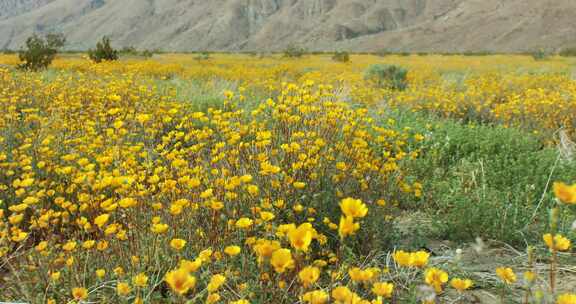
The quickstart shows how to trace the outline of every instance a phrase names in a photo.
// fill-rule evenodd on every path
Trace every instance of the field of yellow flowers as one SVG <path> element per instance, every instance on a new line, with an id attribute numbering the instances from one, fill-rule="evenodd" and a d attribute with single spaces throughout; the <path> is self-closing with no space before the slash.
<path id="1" fill-rule="evenodd" d="M 0 301 L 39 303 L 342 303 L 576 303 L 576 258 L 571 242 L 576 235 L 576 176 L 571 139 L 576 133 L 576 84 L 571 71 L 576 61 L 562 57 L 538 62 L 527 56 L 393 56 L 353 55 L 350 63 L 334 62 L 329 55 L 308 55 L 300 59 L 232 54 L 213 54 L 209 59 L 183 54 L 159 54 L 150 59 L 128 58 L 117 62 L 94 64 L 81 55 L 65 55 L 57 59 L 49 70 L 35 73 L 16 70 L 17 56 L 0 54 Z M 516 253 L 510 261 L 480 271 L 476 268 L 489 248 L 478 236 L 511 243 L 501 231 L 518 230 L 529 244 L 509 246 Z M 364 77 L 364 71 L 372 64 L 396 64 L 409 69 L 407 89 L 401 91 L 377 85 Z M 491 147 L 486 156 L 503 150 L 507 158 L 501 161 L 475 157 L 481 149 L 459 144 L 458 138 Z M 433 241 L 452 240 L 459 234 L 457 248 L 475 247 L 475 253 L 460 249 L 437 250 L 428 245 Z M 439 230 L 437 226 L 450 227 L 421 242 L 411 242 L 422 234 L 401 234 L 400 229 Z M 398 219 L 421 212 L 437 224 L 418 223 L 399 225 Z M 517 188 L 505 188 L 503 179 L 521 179 L 524 175 L 535 180 L 516 182 Z M 478 222 L 454 225 L 463 218 L 477 218 Z M 468 153 L 471 158 L 449 159 L 445 157 Z M 469 169 L 471 163 L 480 164 L 483 170 Z M 504 171 L 484 172 L 491 165 Z"/>

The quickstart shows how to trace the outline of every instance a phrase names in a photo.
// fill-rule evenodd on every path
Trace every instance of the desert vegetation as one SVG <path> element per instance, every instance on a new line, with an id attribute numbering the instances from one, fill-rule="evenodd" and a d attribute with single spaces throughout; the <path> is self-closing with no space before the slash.
<path id="1" fill-rule="evenodd" d="M 236 54 L 157 54 L 152 57 L 123 56 L 104 38 L 90 54 L 51 55 L 51 65 L 40 69 L 17 69 L 26 60 L 13 53 L 0 56 L 0 301 L 40 303 L 368 303 L 576 303 L 576 259 L 573 244 L 576 234 L 576 89 L 570 56 L 491 55 L 329 54 L 310 55 L 296 45 L 279 54 L 260 56 Z"/>

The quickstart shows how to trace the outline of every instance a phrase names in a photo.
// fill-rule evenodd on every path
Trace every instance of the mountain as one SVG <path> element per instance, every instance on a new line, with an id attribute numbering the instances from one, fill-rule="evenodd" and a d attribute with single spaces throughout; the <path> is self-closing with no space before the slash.
<path id="1" fill-rule="evenodd" d="M 140 48 L 182 51 L 211 50 L 216 51 L 261 50 L 280 50 L 291 44 L 303 46 L 311 50 L 332 50 L 373 51 L 383 49 L 399 51 L 424 51 L 447 52 L 481 51 L 517 52 L 545 48 L 558 48 L 576 45 L 576 1 L 572 0 L 0 0 L 0 48 L 20 48 L 31 33 L 62 32 L 68 36 L 68 49 L 88 49 L 104 35 L 110 36 L 115 46 L 133 46 Z"/>

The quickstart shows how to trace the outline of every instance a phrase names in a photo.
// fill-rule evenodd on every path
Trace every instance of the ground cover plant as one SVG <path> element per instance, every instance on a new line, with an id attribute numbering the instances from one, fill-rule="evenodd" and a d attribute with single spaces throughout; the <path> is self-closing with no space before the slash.
<path id="1" fill-rule="evenodd" d="M 350 55 L 347 61 L 334 60 L 332 54 L 296 56 L 271 55 L 209 54 L 209 60 L 198 60 L 194 54 L 157 54 L 150 58 L 131 57 L 96 63 L 84 54 L 64 54 L 54 59 L 49 70 L 34 72 L 17 70 L 18 56 L 0 54 L 0 301 L 23 301 L 37 303 L 576 303 L 576 260 L 573 247 L 576 214 L 575 83 L 571 75 L 572 57 L 549 57 L 538 61 L 530 56 Z M 392 66 L 395 73 L 379 73 Z"/>

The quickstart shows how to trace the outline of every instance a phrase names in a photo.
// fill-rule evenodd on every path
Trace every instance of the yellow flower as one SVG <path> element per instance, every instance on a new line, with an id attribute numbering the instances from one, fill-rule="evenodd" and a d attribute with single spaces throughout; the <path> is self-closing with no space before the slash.
<path id="1" fill-rule="evenodd" d="M 128 283 L 124 282 L 118 282 L 116 290 L 117 290 L 117 294 L 121 296 L 125 296 L 131 293 L 131 289 Z"/>
<path id="2" fill-rule="evenodd" d="M 350 216 L 345 216 L 347 217 L 341 217 L 340 222 L 338 228 L 338 230 L 340 238 L 345 238 L 346 236 L 355 234 L 357 230 L 359 230 L 360 226 L 359 223 L 354 223 L 354 218 Z"/>
<path id="3" fill-rule="evenodd" d="M 306 184 L 307 183 L 301 182 L 294 182 L 293 185 L 296 189 L 301 189 L 305 188 Z"/>
<path id="4" fill-rule="evenodd" d="M 148 278 L 145 273 L 140 273 L 138 274 L 132 278 L 132 282 L 134 286 L 144 288 L 146 287 L 148 282 Z"/>
<path id="5" fill-rule="evenodd" d="M 559 200 L 564 203 L 569 204 L 576 204 L 576 184 L 571 185 L 571 186 L 561 182 L 555 182 L 553 185 L 553 191 L 556 197 Z"/>
<path id="6" fill-rule="evenodd" d="M 64 251 L 69 251 L 67 252 L 73 251 L 76 247 L 77 243 L 74 241 L 70 241 L 66 243 L 62 248 Z"/>
<path id="7" fill-rule="evenodd" d="M 224 207 L 224 203 L 219 201 L 211 201 L 210 206 L 210 208 L 216 211 L 220 210 Z"/>
<path id="8" fill-rule="evenodd" d="M 45 241 L 41 241 L 37 246 L 36 244 L 35 250 L 40 252 L 43 251 L 47 248 L 48 244 L 49 243 Z"/>
<path id="9" fill-rule="evenodd" d="M 566 293 L 558 296 L 558 298 L 556 304 L 576 304 L 576 294 L 570 293 Z"/>
<path id="10" fill-rule="evenodd" d="M 298 275 L 300 281 L 303 285 L 306 288 L 313 284 L 319 279 L 320 275 L 320 269 L 316 267 L 311 266 L 307 266 L 300 271 Z"/>
<path id="11" fill-rule="evenodd" d="M 566 238 L 559 234 L 555 234 L 557 235 L 553 236 L 550 234 L 544 234 L 543 239 L 546 244 L 550 250 L 555 251 L 566 251 L 571 248 L 571 243 L 569 239 Z"/>
<path id="12" fill-rule="evenodd" d="M 135 199 L 131 198 L 124 198 L 119 201 L 118 200 L 118 205 L 123 208 L 129 208 L 134 206 L 138 203 L 137 202 Z"/>
<path id="13" fill-rule="evenodd" d="M 281 273 L 285 272 L 287 269 L 291 269 L 294 268 L 294 261 L 292 257 L 291 253 L 289 249 L 278 249 L 272 253 L 272 256 L 270 262 L 271 264 L 274 268 L 276 272 Z"/>
<path id="14" fill-rule="evenodd" d="M 76 287 L 72 289 L 72 297 L 76 300 L 85 300 L 88 296 L 88 292 L 86 288 L 80 287 Z"/>
<path id="15" fill-rule="evenodd" d="M 353 294 L 348 287 L 344 286 L 337 286 L 339 287 L 334 288 L 331 293 L 333 299 L 337 301 L 339 301 L 343 303 L 346 303 L 350 302 L 353 297 Z"/>
<path id="16" fill-rule="evenodd" d="M 448 282 L 448 275 L 446 272 L 436 268 L 432 267 L 433 268 L 428 268 L 425 272 L 425 281 L 426 283 L 434 288 L 437 294 L 440 294 L 442 291 L 442 285 L 447 282 Z"/>
<path id="17" fill-rule="evenodd" d="M 238 246 L 236 246 L 232 245 L 234 246 L 229 246 L 225 247 L 224 251 L 227 255 L 232 256 L 238 255 L 241 251 L 241 248 Z"/>
<path id="18" fill-rule="evenodd" d="M 254 185 L 248 185 L 247 188 L 248 193 L 253 196 L 255 196 L 259 193 L 259 189 L 258 186 Z"/>
<path id="19" fill-rule="evenodd" d="M 261 211 L 263 212 L 260 212 L 260 217 L 262 220 L 267 222 L 273 220 L 275 217 L 274 213 L 265 211 Z"/>
<path id="20" fill-rule="evenodd" d="M 92 240 L 88 240 L 83 242 L 82 247 L 85 249 L 89 249 L 93 248 L 96 243 L 96 241 Z"/>
<path id="21" fill-rule="evenodd" d="M 114 268 L 114 270 L 113 271 L 116 276 L 120 277 L 124 275 L 125 273 L 123 268 L 119 266 L 119 267 Z"/>
<path id="22" fill-rule="evenodd" d="M 180 268 L 182 268 L 186 270 L 191 273 L 195 272 L 201 267 L 203 262 L 202 259 L 198 258 L 193 261 L 185 260 L 181 260 L 180 264 Z"/>
<path id="23" fill-rule="evenodd" d="M 229 302 L 229 304 L 250 304 L 250 302 L 248 300 L 244 299 L 239 299 L 241 300 L 233 301 Z"/>
<path id="24" fill-rule="evenodd" d="M 56 281 L 58 281 L 61 275 L 61 273 L 59 272 L 54 272 L 50 274 L 51 280 Z"/>
<path id="25" fill-rule="evenodd" d="M 243 217 L 244 218 L 241 218 L 237 221 L 236 222 L 235 226 L 238 228 L 242 229 L 246 229 L 252 226 L 253 222 L 251 219 Z"/>
<path id="26" fill-rule="evenodd" d="M 204 262 L 210 262 L 213 252 L 211 248 L 207 248 L 209 249 L 202 250 L 199 254 L 198 259 L 202 260 Z"/>
<path id="27" fill-rule="evenodd" d="M 375 295 L 387 298 L 391 298 L 393 292 L 394 286 L 394 284 L 390 283 L 382 282 L 378 282 L 373 284 L 372 291 Z"/>
<path id="28" fill-rule="evenodd" d="M 524 274 L 524 278 L 527 284 L 531 284 L 536 278 L 536 274 L 532 271 L 526 271 Z"/>
<path id="29" fill-rule="evenodd" d="M 299 250 L 307 252 L 312 240 L 315 231 L 310 223 L 303 223 L 298 228 L 290 230 L 288 233 L 288 237 L 293 248 Z"/>
<path id="30" fill-rule="evenodd" d="M 515 274 L 511 268 L 499 267 L 495 270 L 497 275 L 505 284 L 511 284 L 515 283 L 517 278 Z"/>
<path id="31" fill-rule="evenodd" d="M 430 254 L 430 253 L 423 251 L 416 251 L 418 252 L 411 253 L 410 256 L 410 262 L 411 266 L 418 267 L 424 267 L 427 265 Z"/>
<path id="32" fill-rule="evenodd" d="M 346 198 L 341 201 L 340 206 L 342 212 L 345 216 L 355 218 L 360 218 L 365 217 L 368 211 L 368 208 L 360 199 Z"/>
<path id="33" fill-rule="evenodd" d="M 165 233 L 168 229 L 170 227 L 166 224 L 158 223 L 152 225 L 151 231 L 157 234 L 161 234 Z"/>
<path id="34" fill-rule="evenodd" d="M 106 272 L 104 269 L 97 269 L 95 272 L 97 277 L 100 279 L 101 279 L 105 276 Z"/>
<path id="35" fill-rule="evenodd" d="M 187 242 L 185 240 L 181 239 L 172 239 L 170 242 L 170 246 L 174 249 L 178 251 L 182 250 L 185 246 Z"/>
<path id="36" fill-rule="evenodd" d="M 165 277 L 166 282 L 172 290 L 178 294 L 182 295 L 186 293 L 195 286 L 196 282 L 196 278 L 190 274 L 187 270 L 180 268 L 175 270 L 168 272 Z"/>
<path id="37" fill-rule="evenodd" d="M 219 301 L 221 297 L 220 296 L 218 293 L 212 293 L 207 296 L 206 301 L 207 304 L 211 304 L 215 303 Z"/>
<path id="38" fill-rule="evenodd" d="M 412 255 L 409 253 L 402 250 L 400 250 L 394 252 L 393 257 L 394 261 L 400 266 L 402 266 L 406 267 L 411 266 L 412 263 L 411 262 Z"/>
<path id="39" fill-rule="evenodd" d="M 226 281 L 226 277 L 220 274 L 217 274 L 212 276 L 208 285 L 207 284 L 207 289 L 210 293 L 214 292 L 220 288 L 225 282 Z"/>
<path id="40" fill-rule="evenodd" d="M 470 288 L 473 284 L 473 282 L 469 279 L 465 279 L 455 278 L 450 281 L 450 285 L 454 288 L 461 292 Z"/>
<path id="41" fill-rule="evenodd" d="M 309 304 L 323 304 L 327 303 L 329 299 L 329 295 L 326 292 L 322 290 L 314 290 L 316 291 L 311 291 L 306 293 L 302 295 L 301 300 Z"/>
<path id="42" fill-rule="evenodd" d="M 106 224 L 109 219 L 110 215 L 108 214 L 104 214 L 100 215 L 94 219 L 94 224 L 98 226 L 99 228 L 103 228 L 101 227 Z"/>

